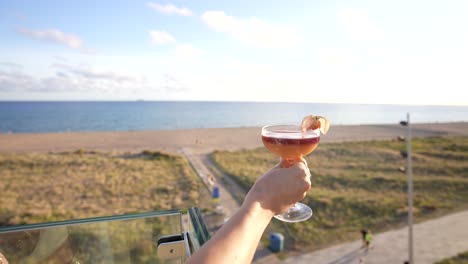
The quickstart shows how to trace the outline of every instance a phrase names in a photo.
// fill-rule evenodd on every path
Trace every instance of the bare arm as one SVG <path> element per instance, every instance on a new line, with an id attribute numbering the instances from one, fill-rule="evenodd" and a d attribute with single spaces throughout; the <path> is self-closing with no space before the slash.
<path id="1" fill-rule="evenodd" d="M 247 195 L 239 211 L 234 214 L 212 238 L 187 261 L 191 264 L 196 263 L 249 263 L 252 261 L 256 248 L 265 229 L 274 215 L 285 211 L 296 202 L 304 198 L 306 192 L 310 187 L 310 174 L 306 164 L 301 162 L 289 168 L 281 168 L 277 166 L 258 179 Z"/>

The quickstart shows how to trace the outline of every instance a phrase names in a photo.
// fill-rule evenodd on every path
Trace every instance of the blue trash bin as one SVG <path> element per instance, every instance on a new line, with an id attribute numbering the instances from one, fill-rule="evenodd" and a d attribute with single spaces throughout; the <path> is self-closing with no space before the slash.
<path id="1" fill-rule="evenodd" d="M 219 187 L 217 187 L 217 186 L 213 188 L 213 193 L 212 197 L 215 199 L 219 199 L 220 196 Z"/>
<path id="2" fill-rule="evenodd" d="M 269 247 L 271 251 L 277 253 L 277 252 L 281 252 L 283 250 L 284 242 L 284 237 L 282 234 L 278 233 L 272 233 L 269 238 L 270 242 Z"/>

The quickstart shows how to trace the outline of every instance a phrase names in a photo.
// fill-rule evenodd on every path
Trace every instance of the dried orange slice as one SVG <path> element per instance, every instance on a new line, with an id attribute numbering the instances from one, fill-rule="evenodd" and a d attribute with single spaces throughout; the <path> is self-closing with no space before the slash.
<path id="1" fill-rule="evenodd" d="M 322 133 L 325 134 L 328 132 L 330 125 L 329 120 L 322 116 L 318 116 L 311 115 L 304 117 L 301 124 L 301 127 L 303 131 L 312 130 L 319 128 Z"/>

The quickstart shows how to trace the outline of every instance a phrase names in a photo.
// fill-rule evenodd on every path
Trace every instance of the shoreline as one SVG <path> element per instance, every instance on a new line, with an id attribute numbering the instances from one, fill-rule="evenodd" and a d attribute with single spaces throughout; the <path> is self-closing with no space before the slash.
<path id="1" fill-rule="evenodd" d="M 159 150 L 171 153 L 180 154 L 183 149 L 188 149 L 196 153 L 209 153 L 215 150 L 228 150 L 251 149 L 263 146 L 260 136 L 261 127 L 242 127 L 238 128 L 210 128 L 175 130 L 118 131 L 75 132 L 39 133 L 0 134 L 0 153 L 51 152 L 71 151 L 81 149 L 100 151 L 126 151 Z M 321 137 L 321 141 L 325 143 L 330 142 L 380 140 L 391 140 L 401 135 L 406 136 L 406 128 L 396 124 L 377 124 L 373 125 L 340 125 L 332 126 L 329 133 Z M 468 122 L 454 122 L 450 123 L 418 123 L 412 124 L 412 137 L 441 136 L 468 136 Z"/>

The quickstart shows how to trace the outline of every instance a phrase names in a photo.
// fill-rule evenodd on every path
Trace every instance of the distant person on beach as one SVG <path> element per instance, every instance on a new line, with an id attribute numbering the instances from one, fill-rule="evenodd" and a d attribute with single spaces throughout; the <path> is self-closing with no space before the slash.
<path id="1" fill-rule="evenodd" d="M 215 234 L 211 239 L 190 257 L 187 263 L 251 263 L 258 244 L 265 229 L 274 215 L 287 211 L 294 204 L 305 197 L 306 193 L 311 188 L 311 175 L 305 160 L 291 163 L 291 167 L 283 168 L 278 164 L 258 179 L 248 193 L 241 207 Z"/>
<path id="2" fill-rule="evenodd" d="M 372 247 L 372 238 L 373 240 L 372 234 L 370 230 L 367 230 L 367 232 L 365 236 L 366 248 L 367 249 L 371 249 Z"/>
<path id="3" fill-rule="evenodd" d="M 363 245 L 362 243 L 362 248 L 366 247 L 366 239 L 367 231 L 365 229 L 361 229 L 362 239 Z"/>

